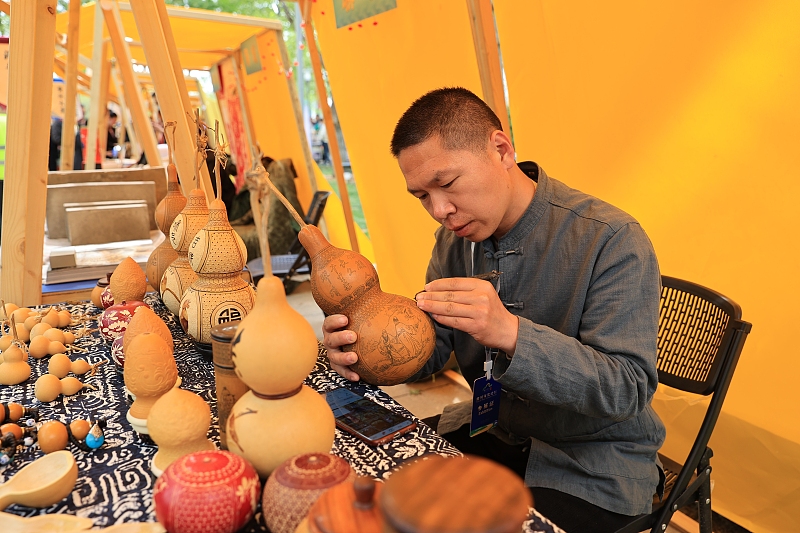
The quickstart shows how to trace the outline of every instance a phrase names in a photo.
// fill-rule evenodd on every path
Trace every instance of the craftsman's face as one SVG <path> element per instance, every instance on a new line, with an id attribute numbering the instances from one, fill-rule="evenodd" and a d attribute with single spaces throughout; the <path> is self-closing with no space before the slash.
<path id="1" fill-rule="evenodd" d="M 498 133 L 505 137 L 501 132 L 495 132 L 488 141 L 485 154 L 466 150 L 448 150 L 442 147 L 439 137 L 434 137 L 401 151 L 398 157 L 398 162 L 406 180 L 408 191 L 420 200 L 423 206 L 433 218 L 458 236 L 479 243 L 493 235 L 500 237 L 515 223 L 504 220 L 511 202 L 511 182 L 508 170 L 508 161 L 513 161 L 513 152 L 507 155 L 505 146 L 498 147 L 495 137 Z"/>

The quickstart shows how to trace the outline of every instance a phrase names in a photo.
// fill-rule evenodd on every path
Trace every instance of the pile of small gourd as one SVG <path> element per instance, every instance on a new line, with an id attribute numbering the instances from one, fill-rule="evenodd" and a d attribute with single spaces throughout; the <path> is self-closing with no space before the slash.
<path id="1" fill-rule="evenodd" d="M 77 338 L 73 332 L 58 329 L 72 325 L 73 318 L 69 311 L 52 308 L 37 311 L 2 302 L 1 310 L 5 319 L 9 322 L 11 334 L 4 334 L 0 339 L 0 384 L 13 385 L 26 381 L 31 373 L 28 356 L 39 359 L 49 355 L 53 355 L 48 365 L 49 372 L 37 379 L 34 390 L 37 398 L 44 403 L 55 400 L 59 394 L 72 395 L 85 388 L 94 388 L 73 377 L 66 377 L 69 372 L 80 375 L 91 371 L 92 376 L 104 361 L 93 365 L 82 359 L 71 361 L 65 352 L 70 351 L 86 351 L 72 345 Z M 30 345 L 26 346 L 24 341 L 29 341 Z"/>

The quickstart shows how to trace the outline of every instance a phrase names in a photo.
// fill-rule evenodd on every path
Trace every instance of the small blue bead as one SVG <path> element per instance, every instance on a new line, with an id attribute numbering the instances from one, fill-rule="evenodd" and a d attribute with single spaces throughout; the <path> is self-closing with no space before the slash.
<path id="1" fill-rule="evenodd" d="M 93 449 L 97 449 L 103 445 L 104 441 L 104 436 L 102 435 L 96 437 L 90 433 L 86 435 L 85 441 L 86 445 Z"/>

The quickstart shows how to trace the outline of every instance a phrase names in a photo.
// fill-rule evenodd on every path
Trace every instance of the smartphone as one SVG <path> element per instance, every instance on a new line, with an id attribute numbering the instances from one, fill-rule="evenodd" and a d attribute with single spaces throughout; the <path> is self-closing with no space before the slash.
<path id="1" fill-rule="evenodd" d="M 326 393 L 325 397 L 332 410 L 335 417 L 337 427 L 357 437 L 367 443 L 375 446 L 383 444 L 398 436 L 416 428 L 416 422 L 392 411 L 376 403 L 345 388 L 340 387 Z"/>

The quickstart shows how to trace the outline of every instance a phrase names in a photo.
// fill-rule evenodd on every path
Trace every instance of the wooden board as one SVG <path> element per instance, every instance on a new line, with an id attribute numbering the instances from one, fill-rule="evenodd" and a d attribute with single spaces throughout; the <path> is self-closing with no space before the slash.
<path id="1" fill-rule="evenodd" d="M 9 33 L 15 37 L 10 42 L 7 146 L 2 233 L 2 267 L 0 285 L 3 299 L 21 306 L 38 305 L 41 300 L 41 274 L 43 253 L 47 166 L 49 146 L 43 140 L 49 137 L 50 105 L 41 106 L 41 95 L 46 94 L 48 101 L 51 92 L 55 29 L 56 0 L 29 0 L 24 2 L 14 2 Z"/>

